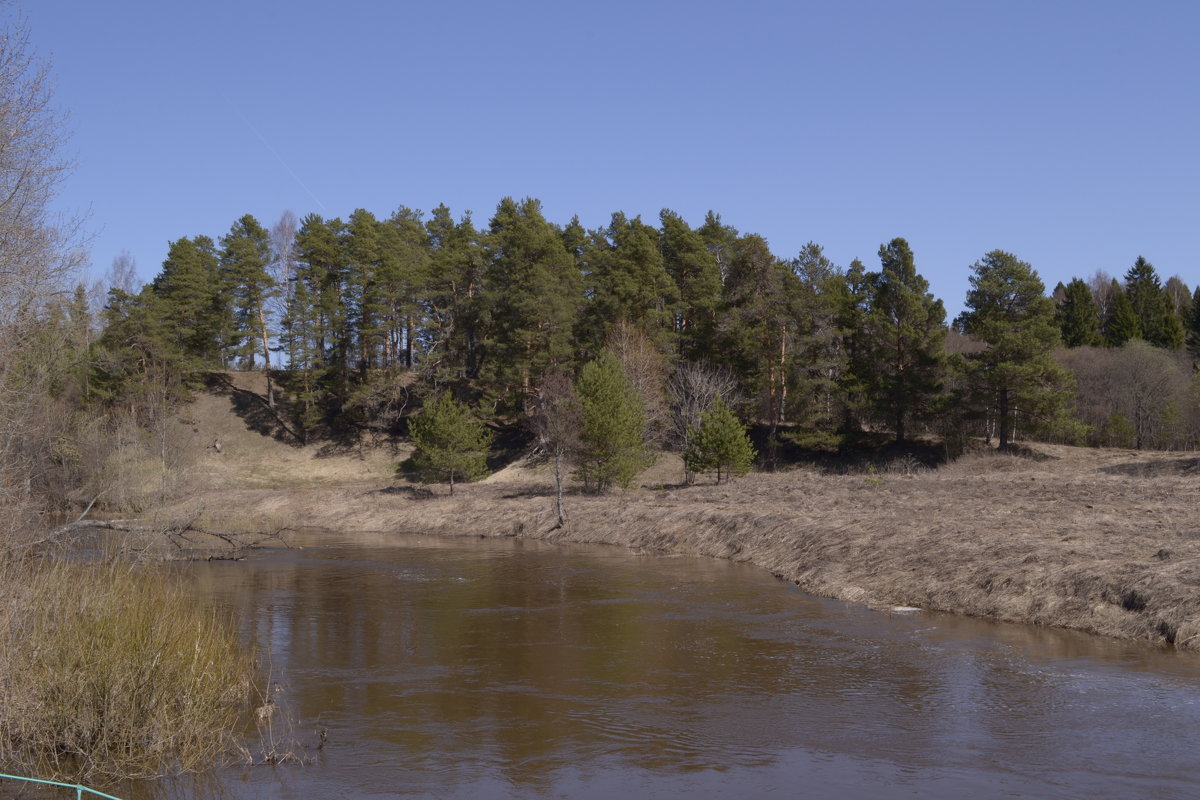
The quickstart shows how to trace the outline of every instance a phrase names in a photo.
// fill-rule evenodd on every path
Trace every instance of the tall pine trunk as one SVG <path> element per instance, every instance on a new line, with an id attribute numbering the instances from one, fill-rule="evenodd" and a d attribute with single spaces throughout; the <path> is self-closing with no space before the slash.
<path id="1" fill-rule="evenodd" d="M 1006 451 L 1010 448 L 1009 433 L 1009 391 L 1006 387 L 999 390 L 999 451 Z"/>

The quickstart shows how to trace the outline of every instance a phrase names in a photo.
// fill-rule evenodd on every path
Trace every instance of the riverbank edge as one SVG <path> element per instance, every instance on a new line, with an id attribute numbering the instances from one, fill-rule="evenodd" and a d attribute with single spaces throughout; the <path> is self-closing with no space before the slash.
<path id="1" fill-rule="evenodd" d="M 408 486 L 315 487 L 302 490 L 251 489 L 194 497 L 174 510 L 194 514 L 215 506 L 246 519 L 287 516 L 310 528 L 339 532 L 417 533 L 447 537 L 496 537 L 617 546 L 641 554 L 702 556 L 752 564 L 813 595 L 884 609 L 900 605 L 1016 623 L 1057 627 L 1184 650 L 1200 650 L 1200 595 L 1195 565 L 1200 561 L 1198 537 L 1174 524 L 1180 508 L 1196 508 L 1197 493 L 1164 489 L 1174 504 L 1153 512 L 1173 523 L 1147 524 L 1146 509 L 1128 510 L 1126 493 L 1144 491 L 1136 485 L 1058 486 L 1045 498 L 1046 482 L 1020 469 L 987 479 L 985 492 L 973 475 L 904 480 L 804 474 L 752 477 L 741 484 L 633 491 L 598 497 L 570 496 L 568 526 L 558 526 L 546 487 L 478 484 L 458 487 L 454 496 Z"/>

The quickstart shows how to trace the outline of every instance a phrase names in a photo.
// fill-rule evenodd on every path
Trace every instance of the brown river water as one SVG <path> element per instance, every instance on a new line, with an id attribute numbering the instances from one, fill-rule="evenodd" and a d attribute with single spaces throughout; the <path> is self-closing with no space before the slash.
<path id="1" fill-rule="evenodd" d="M 308 745 L 309 764 L 236 768 L 203 784 L 127 788 L 136 796 L 250 798 L 671 798 L 1200 798 L 1200 658 L 1082 635 L 940 615 L 887 613 L 807 596 L 756 568 L 700 558 L 640 557 L 619 549 L 512 541 L 340 536 L 309 541 L 303 549 L 259 553 L 245 561 L 190 564 L 200 591 L 238 616 L 244 634 L 268 657 L 279 692 L 274 738 Z"/>

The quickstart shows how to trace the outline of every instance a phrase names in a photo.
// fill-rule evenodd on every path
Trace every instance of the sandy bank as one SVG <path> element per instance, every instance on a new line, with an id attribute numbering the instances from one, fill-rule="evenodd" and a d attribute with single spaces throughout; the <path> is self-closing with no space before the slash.
<path id="1" fill-rule="evenodd" d="M 836 476 L 807 471 L 752 475 L 730 485 L 639 489 L 603 497 L 569 496 L 570 527 L 555 530 L 548 474 L 513 469 L 483 483 L 459 487 L 451 498 L 441 486 L 432 491 L 376 481 L 357 485 L 205 490 L 165 511 L 172 515 L 234 516 L 243 521 L 300 524 L 333 530 L 420 531 L 450 536 L 517 536 L 547 540 L 611 544 L 647 553 L 687 553 L 752 563 L 814 594 L 870 605 L 908 605 L 1010 621 L 1055 626 L 1200 650 L 1200 459 L 1190 456 L 1039 446 L 1043 459 L 975 455 L 944 468 L 916 473 Z"/>

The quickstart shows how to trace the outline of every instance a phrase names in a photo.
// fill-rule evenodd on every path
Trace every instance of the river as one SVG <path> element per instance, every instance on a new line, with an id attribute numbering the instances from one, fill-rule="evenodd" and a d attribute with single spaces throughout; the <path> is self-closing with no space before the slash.
<path id="1" fill-rule="evenodd" d="M 520 541 L 340 536 L 335 540 L 311 538 L 302 549 L 258 553 L 246 561 L 189 564 L 200 592 L 233 613 L 268 662 L 278 701 L 270 726 L 249 733 L 255 750 L 265 741 L 295 748 L 309 763 L 239 768 L 224 772 L 209 793 L 225 798 L 366 798 L 403 796 L 453 798 L 852 798 L 1195 798 L 1200 793 L 1200 658 L 1079 634 L 924 613 L 886 613 L 804 595 L 755 568 L 705 559 L 637 556 L 615 548 L 560 546 Z"/>

